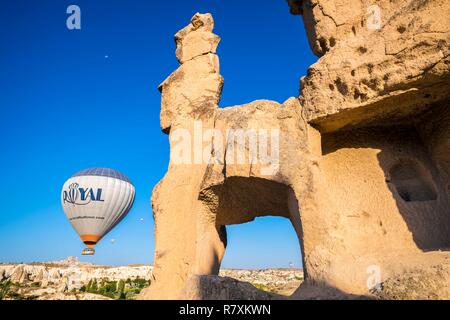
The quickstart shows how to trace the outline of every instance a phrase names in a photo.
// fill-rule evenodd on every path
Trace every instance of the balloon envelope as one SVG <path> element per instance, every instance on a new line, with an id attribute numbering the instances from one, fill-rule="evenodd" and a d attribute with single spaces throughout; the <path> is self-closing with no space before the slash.
<path id="1" fill-rule="evenodd" d="M 112 169 L 102 168 L 94 168 L 81 171 L 75 174 L 66 181 L 62 189 L 61 196 L 62 206 L 67 217 L 74 228 L 87 248 L 93 248 L 97 242 L 125 217 L 134 202 L 135 188 L 127 177 L 119 172 Z"/>

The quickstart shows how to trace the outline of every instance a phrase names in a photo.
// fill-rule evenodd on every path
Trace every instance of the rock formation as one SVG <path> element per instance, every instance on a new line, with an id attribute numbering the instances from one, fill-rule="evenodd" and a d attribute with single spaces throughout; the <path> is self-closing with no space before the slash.
<path id="1" fill-rule="evenodd" d="M 9 280 L 13 283 L 23 285 L 34 283 L 40 287 L 46 287 L 51 284 L 57 286 L 63 292 L 78 289 L 87 284 L 90 280 L 97 279 L 115 280 L 114 281 L 140 278 L 143 279 L 150 279 L 152 268 L 151 266 L 129 266 L 111 267 L 80 263 L 68 265 L 63 261 L 56 263 L 15 264 L 0 264 L 0 281 L 5 280 Z"/>
<path id="2" fill-rule="evenodd" d="M 450 2 L 444 1 L 288 0 L 292 14 L 302 14 L 312 51 L 320 57 L 300 81 L 300 96 L 287 99 L 283 104 L 262 99 L 245 105 L 225 108 L 218 108 L 223 83 L 216 48 L 220 39 L 212 33 L 213 20 L 210 14 L 195 14 L 189 25 L 176 34 L 176 54 L 181 66 L 162 83 L 161 128 L 169 137 L 171 153 L 168 171 L 153 191 L 152 204 L 155 222 L 155 249 L 152 285 L 142 293 L 141 299 L 206 298 L 204 292 L 214 292 L 218 280 L 204 281 L 204 275 L 217 275 L 226 247 L 226 225 L 248 222 L 260 216 L 280 216 L 290 219 L 300 242 L 306 280 L 291 298 L 350 297 L 399 297 L 388 285 L 398 279 L 410 279 L 409 275 L 445 269 L 435 275 L 434 287 L 424 286 L 420 297 L 432 297 L 426 290 L 434 290 L 440 298 L 449 298 L 450 242 L 450 112 L 448 106 L 450 95 L 449 49 L 450 39 Z M 227 290 L 234 286 L 240 293 L 239 285 L 226 283 Z"/>

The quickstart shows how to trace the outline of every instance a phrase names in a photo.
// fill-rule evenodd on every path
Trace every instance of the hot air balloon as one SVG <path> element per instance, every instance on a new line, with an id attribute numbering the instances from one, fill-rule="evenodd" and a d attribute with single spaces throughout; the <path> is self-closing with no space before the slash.
<path id="1" fill-rule="evenodd" d="M 127 177 L 116 170 L 105 168 L 91 168 L 76 173 L 65 182 L 62 189 L 61 198 L 62 206 L 67 217 L 77 233 L 86 246 L 82 253 L 84 255 L 91 255 L 95 253 L 94 247 L 100 240 L 105 235 L 124 218 L 131 208 L 134 201 L 135 193 L 135 188 Z"/>

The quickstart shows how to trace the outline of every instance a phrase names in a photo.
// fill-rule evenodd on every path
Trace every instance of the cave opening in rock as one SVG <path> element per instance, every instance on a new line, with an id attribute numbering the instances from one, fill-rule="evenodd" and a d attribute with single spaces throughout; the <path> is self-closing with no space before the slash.
<path id="1" fill-rule="evenodd" d="M 325 155 L 324 161 L 330 173 L 327 181 L 334 190 L 333 195 L 335 199 L 345 198 L 346 201 L 339 202 L 344 212 L 350 208 L 357 208 L 361 212 L 367 212 L 372 217 L 378 217 L 382 242 L 391 232 L 398 232 L 402 226 L 407 228 L 406 236 L 411 236 L 415 246 L 424 251 L 446 250 L 450 245 L 449 231 L 450 223 L 449 200 L 447 196 L 445 160 L 442 155 L 448 155 L 448 148 L 444 150 L 429 146 L 429 133 L 414 126 L 397 124 L 380 127 L 364 127 L 327 134 L 322 137 L 322 149 Z M 376 230 L 377 220 L 365 226 Z M 382 229 L 389 225 L 396 227 L 391 231 Z"/>
<path id="2" fill-rule="evenodd" d="M 437 199 L 437 192 L 430 173 L 421 165 L 417 162 L 410 159 L 402 159 L 391 168 L 389 172 L 391 182 L 395 187 L 400 197 L 406 202 L 423 201 L 432 201 Z"/>
<path id="3" fill-rule="evenodd" d="M 304 268 L 303 257 L 303 234 L 298 203 L 293 190 L 285 184 L 263 178 L 249 177 L 228 177 L 223 184 L 215 186 L 211 189 L 217 200 L 212 202 L 217 205 L 216 225 L 226 228 L 227 236 L 225 258 L 222 262 L 222 268 L 254 269 L 283 268 L 292 270 L 293 278 L 297 281 L 295 289 L 299 286 L 299 269 Z M 287 286 L 293 286 L 295 281 Z"/>
<path id="4" fill-rule="evenodd" d="M 292 295 L 302 283 L 304 278 L 300 246 L 295 232 L 289 219 L 282 217 L 268 216 L 264 217 L 257 217 L 254 221 L 241 224 L 227 225 L 227 246 L 223 260 L 220 275 L 233 277 L 241 281 L 248 282 L 259 289 L 286 296 Z"/>

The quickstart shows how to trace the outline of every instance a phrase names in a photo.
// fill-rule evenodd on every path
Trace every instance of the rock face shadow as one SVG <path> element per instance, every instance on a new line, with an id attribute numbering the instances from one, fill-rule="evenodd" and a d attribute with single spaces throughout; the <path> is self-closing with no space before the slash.
<path id="1" fill-rule="evenodd" d="M 438 168 L 442 167 L 431 152 L 425 136 L 413 125 L 398 125 L 362 128 L 324 135 L 323 140 L 323 147 L 324 155 L 331 155 L 335 153 L 347 153 L 356 158 L 361 157 L 361 162 L 369 155 L 375 155 L 377 162 L 372 164 L 378 166 L 381 172 L 377 172 L 376 167 L 360 165 L 372 179 L 378 179 L 379 183 L 366 191 L 377 195 L 378 201 L 386 203 L 385 207 L 390 208 L 388 213 L 380 213 L 380 224 L 385 225 L 395 223 L 394 216 L 399 215 L 405 223 L 417 247 L 423 251 L 445 250 L 450 247 L 450 207 L 447 186 L 444 180 L 445 174 Z M 365 179 L 360 174 L 359 179 Z"/>
<path id="2" fill-rule="evenodd" d="M 445 175 L 439 162 L 433 153 L 433 150 L 426 136 L 420 132 L 420 128 L 415 127 L 407 129 L 410 142 L 402 144 L 406 146 L 411 145 L 410 151 L 397 154 L 392 158 L 390 150 L 383 149 L 378 155 L 380 166 L 385 174 L 386 182 L 399 211 L 406 223 L 414 241 L 418 248 L 424 251 L 449 250 L 450 246 L 450 202 L 445 179 Z"/>

